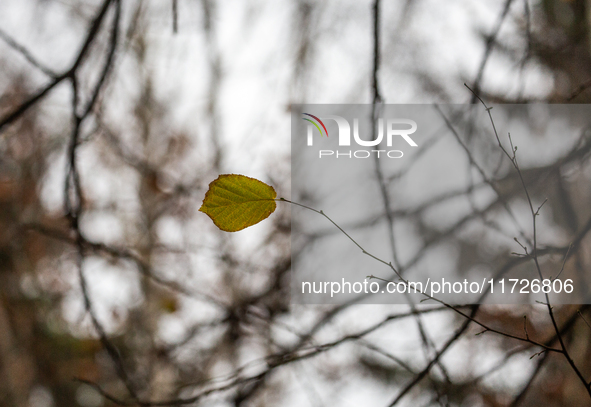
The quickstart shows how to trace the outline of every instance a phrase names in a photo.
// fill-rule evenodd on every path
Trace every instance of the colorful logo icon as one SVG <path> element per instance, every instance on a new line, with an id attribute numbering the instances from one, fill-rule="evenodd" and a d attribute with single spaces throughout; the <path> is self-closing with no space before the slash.
<path id="1" fill-rule="evenodd" d="M 314 119 L 315 121 L 312 120 L 308 118 L 303 117 L 302 119 L 307 121 L 311 123 L 317 128 L 321 135 L 321 137 L 323 133 L 321 129 L 316 122 L 317 122 L 321 125 L 324 130 L 324 132 L 328 138 L 328 133 L 326 127 L 322 121 L 317 117 L 311 114 L 307 113 L 302 113 Z"/>

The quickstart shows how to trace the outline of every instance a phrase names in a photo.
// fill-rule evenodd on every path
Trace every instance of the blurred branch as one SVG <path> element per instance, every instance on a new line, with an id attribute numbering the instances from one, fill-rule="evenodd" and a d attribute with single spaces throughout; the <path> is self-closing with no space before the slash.
<path id="1" fill-rule="evenodd" d="M 510 407 L 517 407 L 524 399 L 526 394 L 530 389 L 534 381 L 541 371 L 544 365 L 548 359 L 548 353 L 544 352 L 538 359 L 535 366 L 534 370 L 525 386 L 522 389 L 509 406 Z"/>
<path id="2" fill-rule="evenodd" d="M 422 314 L 443 311 L 445 307 L 437 307 L 404 313 L 391 315 L 377 323 L 355 334 L 347 335 L 340 338 L 334 341 L 308 347 L 304 347 L 297 345 L 291 349 L 280 353 L 269 355 L 264 358 L 267 368 L 260 373 L 249 376 L 240 377 L 240 374 L 252 365 L 254 365 L 259 361 L 253 361 L 237 369 L 229 376 L 224 378 L 228 383 L 204 390 L 191 397 L 174 399 L 163 401 L 142 401 L 141 406 L 158 406 L 191 404 L 199 401 L 205 397 L 212 394 L 228 390 L 241 385 L 258 382 L 278 368 L 292 363 L 308 359 L 316 356 L 346 343 L 358 340 L 383 327 L 387 324 L 394 321 L 411 317 L 417 312 Z M 95 384 L 89 382 L 89 384 L 96 388 L 106 397 L 110 400 L 120 405 L 132 405 L 133 402 L 118 399 L 107 393 Z"/>
<path id="3" fill-rule="evenodd" d="M 584 92 L 590 88 L 591 88 L 591 80 L 590 80 L 583 83 L 576 88 L 570 95 L 565 98 L 566 102 L 570 102 L 572 101 Z"/>
<path id="4" fill-rule="evenodd" d="M 465 320 L 459 329 L 456 330 L 454 334 L 435 355 L 421 372 L 416 375 L 414 379 L 403 388 L 388 406 L 393 407 L 425 377 L 429 373 L 431 369 L 440 359 L 451 346 L 457 341 L 458 341 L 470 325 L 470 321 L 474 318 L 479 308 L 479 305 L 474 305 L 469 316 L 470 318 Z"/>
<path id="5" fill-rule="evenodd" d="M 483 78 L 485 68 L 493 49 L 500 30 L 507 16 L 513 0 L 505 0 L 502 12 L 499 16 L 496 24 L 491 33 L 487 36 L 485 46 L 485 51 L 479 66 L 476 77 L 472 86 L 477 95 L 480 92 L 481 82 Z M 477 98 L 473 95 L 470 103 L 474 104 Z"/>
<path id="6" fill-rule="evenodd" d="M 158 274 L 149 264 L 129 249 L 112 247 L 103 243 L 92 242 L 87 240 L 84 236 L 80 236 L 80 240 L 85 250 L 92 250 L 93 252 L 106 254 L 114 258 L 130 260 L 135 263 L 142 274 L 156 283 L 170 290 L 192 298 L 204 299 L 224 310 L 228 309 L 228 304 L 223 303 L 222 301 L 206 293 L 198 292 L 191 290 L 179 283 L 162 278 Z M 38 232 L 46 236 L 59 240 L 69 244 L 77 244 L 75 239 L 66 233 L 60 230 L 48 228 L 42 225 L 36 224 L 24 224 L 24 228 Z"/>
<path id="7" fill-rule="evenodd" d="M 46 66 L 35 58 L 28 49 L 21 45 L 15 40 L 6 32 L 0 28 L 0 38 L 5 42 L 12 48 L 19 53 L 32 65 L 54 80 L 59 76 L 51 69 Z"/>
<path id="8" fill-rule="evenodd" d="M 438 105 L 434 106 L 444 121 L 458 143 L 461 146 L 469 160 L 471 165 L 476 169 L 486 184 L 490 186 L 493 190 L 502 204 L 506 211 L 513 221 L 513 224 L 518 228 L 520 236 L 525 240 L 529 242 L 529 238 L 525 234 L 525 233 L 520 226 L 516 216 L 509 206 L 509 204 L 495 183 L 493 179 L 489 178 L 482 167 L 477 163 L 473 155 L 467 146 L 462 140 L 455 128 L 447 117 Z"/>
<path id="9" fill-rule="evenodd" d="M 64 184 L 64 200 L 66 216 L 70 219 L 70 227 L 74 235 L 74 239 L 77 250 L 76 262 L 80 286 L 84 301 L 85 308 L 90 316 L 92 323 L 100 338 L 101 343 L 107 352 L 115 367 L 117 374 L 132 398 L 137 402 L 138 398 L 135 386 L 124 367 L 124 363 L 116 347 L 109 339 L 104 328 L 97 317 L 88 291 L 88 287 L 84 273 L 85 245 L 85 240 L 80 229 L 79 221 L 83 211 L 83 195 L 77 159 L 77 148 L 79 144 L 81 125 L 87 117 L 96 101 L 112 63 L 119 36 L 119 28 L 121 12 L 121 0 L 114 0 L 115 8 L 115 15 L 112 22 L 110 48 L 102 70 L 101 74 L 86 108 L 79 115 L 78 111 L 81 104 L 79 96 L 78 81 L 78 68 L 91 44 L 98 32 L 103 18 L 106 14 L 111 2 L 107 0 L 90 29 L 85 42 L 79 55 L 71 69 L 66 75 L 70 79 L 72 88 L 72 109 L 73 123 L 68 155 L 68 162 L 69 166 Z"/>
<path id="10" fill-rule="evenodd" d="M 172 0 L 172 15 L 173 29 L 173 33 L 176 34 L 178 33 L 178 0 Z"/>
<path id="11" fill-rule="evenodd" d="M 117 0 L 104 0 L 86 35 L 86 37 L 79 51 L 73 64 L 65 72 L 54 77 L 51 82 L 23 103 L 15 108 L 0 119 L 0 132 L 7 125 L 13 122 L 23 115 L 26 111 L 40 100 L 59 84 L 67 79 L 73 79 L 78 69 L 86 56 L 88 51 L 98 32 L 104 18 L 112 2 Z"/>
<path id="12" fill-rule="evenodd" d="M 380 62 L 380 0 L 374 0 L 372 7 L 372 18 L 373 40 L 373 56 L 372 60 L 373 64 L 372 71 L 372 103 L 374 106 L 382 101 L 382 97 L 380 93 L 378 74 Z"/>
<path id="13" fill-rule="evenodd" d="M 383 101 L 380 91 L 380 87 L 378 74 L 380 66 L 381 53 L 380 46 L 380 0 L 374 0 L 372 8 L 373 48 L 372 87 L 372 106 L 370 119 L 372 132 L 372 139 L 376 140 L 376 128 L 378 121 L 380 105 Z M 391 213 L 391 207 L 390 196 L 377 154 L 374 158 L 375 173 L 379 188 L 381 200 L 383 205 L 390 246 L 390 251 L 394 268 L 403 272 L 398 258 L 396 242 L 394 230 L 394 219 Z M 419 314 L 415 313 L 415 322 L 420 335 L 424 356 L 429 358 L 435 346 Z M 442 362 L 438 361 L 437 365 L 440 369 L 447 382 L 452 382 L 446 368 Z M 405 293 L 405 297 L 412 311 L 416 311 L 416 306 L 413 302 L 409 293 Z M 437 382 L 432 381 L 433 389 L 440 397 L 440 391 Z"/>

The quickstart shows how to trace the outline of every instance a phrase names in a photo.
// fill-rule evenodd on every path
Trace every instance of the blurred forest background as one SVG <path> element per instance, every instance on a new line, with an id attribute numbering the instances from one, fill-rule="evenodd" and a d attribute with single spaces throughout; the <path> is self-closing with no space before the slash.
<path id="1" fill-rule="evenodd" d="M 295 103 L 372 103 L 375 70 L 384 103 L 467 103 L 475 100 L 462 83 L 466 82 L 489 103 L 588 103 L 591 96 L 591 6 L 588 0 L 390 1 L 376 4 L 370 1 L 254 0 L 0 0 L 0 406 L 202 405 L 207 406 L 591 406 L 591 310 L 586 306 L 555 306 L 556 328 L 551 323 L 546 306 L 474 306 L 461 308 L 470 319 L 444 307 L 422 306 L 413 312 L 407 306 L 353 305 L 336 307 L 292 305 L 289 298 L 290 246 L 290 208 L 283 204 L 266 222 L 234 235 L 221 232 L 198 209 L 209 183 L 221 173 L 242 173 L 272 184 L 280 196 L 290 197 L 290 104 Z M 548 206 L 572 247 L 553 250 L 568 266 L 590 270 L 590 138 L 585 134 L 568 157 L 524 171 L 553 191 Z M 377 16 L 380 58 L 373 52 Z M 484 332 L 474 319 L 500 332 Z"/>

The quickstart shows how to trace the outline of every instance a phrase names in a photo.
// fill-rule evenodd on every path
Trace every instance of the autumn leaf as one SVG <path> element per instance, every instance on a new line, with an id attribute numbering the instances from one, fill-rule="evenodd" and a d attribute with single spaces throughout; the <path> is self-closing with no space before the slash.
<path id="1" fill-rule="evenodd" d="M 236 174 L 223 174 L 211 183 L 203 201 L 200 211 L 208 215 L 219 229 L 229 232 L 235 232 L 253 225 L 265 219 L 276 210 L 276 192 L 272 187 L 256 179 Z"/>

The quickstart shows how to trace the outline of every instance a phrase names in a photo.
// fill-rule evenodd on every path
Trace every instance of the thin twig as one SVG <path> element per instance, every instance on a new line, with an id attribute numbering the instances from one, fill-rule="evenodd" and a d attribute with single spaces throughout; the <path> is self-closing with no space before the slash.
<path id="1" fill-rule="evenodd" d="M 509 134 L 509 139 L 512 150 L 511 154 L 503 147 L 496 129 L 491 112 L 492 107 L 488 107 L 484 101 L 469 86 L 465 85 L 483 105 L 489 116 L 498 144 L 501 149 L 511 162 L 519 177 L 529 206 L 532 219 L 532 226 L 533 242 L 531 258 L 533 259 L 540 280 L 543 280 L 543 274 L 539 263 L 537 243 L 537 224 L 536 220 L 538 213 L 534 208 L 533 203 L 521 171 L 516 155 L 517 149 L 513 144 Z M 548 293 L 544 293 L 549 316 L 557 336 L 562 352 L 572 369 L 583 384 L 591 398 L 591 387 L 575 363 L 567 349 L 557 324 L 552 305 L 551 305 Z"/>

